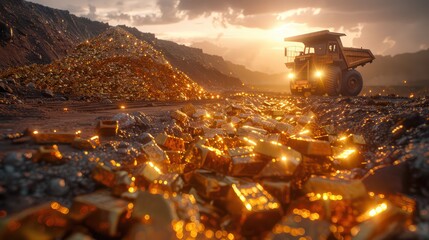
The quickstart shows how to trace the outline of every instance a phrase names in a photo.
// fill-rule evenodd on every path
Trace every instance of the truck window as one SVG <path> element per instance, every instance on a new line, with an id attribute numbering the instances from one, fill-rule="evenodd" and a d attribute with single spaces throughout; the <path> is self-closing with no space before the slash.
<path id="1" fill-rule="evenodd" d="M 324 55 L 326 51 L 326 44 L 325 44 L 321 43 L 323 44 L 318 44 L 314 46 L 315 50 L 315 53 L 318 55 Z"/>
<path id="2" fill-rule="evenodd" d="M 305 54 L 311 54 L 324 55 L 326 51 L 326 45 L 323 43 L 319 43 L 321 44 L 315 44 L 308 46 L 305 47 Z"/>
<path id="3" fill-rule="evenodd" d="M 314 47 L 305 47 L 304 52 L 304 54 L 314 54 L 315 52 L 315 51 Z"/>
<path id="4" fill-rule="evenodd" d="M 337 44 L 335 43 L 329 43 L 328 50 L 330 52 L 337 52 Z"/>

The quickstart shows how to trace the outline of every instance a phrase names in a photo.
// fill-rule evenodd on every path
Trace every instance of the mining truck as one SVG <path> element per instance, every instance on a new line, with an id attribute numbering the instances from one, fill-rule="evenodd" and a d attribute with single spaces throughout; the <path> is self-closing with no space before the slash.
<path id="1" fill-rule="evenodd" d="M 343 33 L 330 32 L 329 30 L 315 32 L 296 36 L 284 38 L 288 42 L 299 42 L 304 44 L 304 47 L 289 47 L 285 49 L 285 53 L 287 60 L 285 64 L 290 71 L 288 75 L 290 82 L 290 88 L 292 95 L 297 95 L 309 93 L 316 95 L 322 95 L 327 94 L 330 96 L 336 96 L 340 95 L 347 96 L 357 96 L 362 89 L 363 83 L 362 76 L 355 68 L 370 63 L 376 58 L 369 49 L 343 47 L 340 37 L 346 35 Z"/>

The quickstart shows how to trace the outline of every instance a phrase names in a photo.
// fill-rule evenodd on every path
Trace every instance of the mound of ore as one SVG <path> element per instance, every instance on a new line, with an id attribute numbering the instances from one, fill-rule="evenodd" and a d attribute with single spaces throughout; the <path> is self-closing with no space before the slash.
<path id="1" fill-rule="evenodd" d="M 102 98 L 132 100 L 176 100 L 199 99 L 204 98 L 206 91 L 190 79 L 187 75 L 173 67 L 165 59 L 163 54 L 144 41 L 139 40 L 133 35 L 119 27 L 112 27 L 96 37 L 80 44 L 68 55 L 64 58 L 47 65 L 33 65 L 5 70 L 0 76 L 17 80 L 24 85 L 31 83 L 42 89 L 49 89 L 56 93 L 76 98 Z"/>

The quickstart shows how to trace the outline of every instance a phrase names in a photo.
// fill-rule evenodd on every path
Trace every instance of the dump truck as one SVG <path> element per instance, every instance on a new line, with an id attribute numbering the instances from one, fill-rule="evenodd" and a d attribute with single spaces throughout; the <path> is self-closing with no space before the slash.
<path id="1" fill-rule="evenodd" d="M 340 95 L 347 96 L 357 96 L 363 88 L 363 80 L 361 75 L 355 68 L 370 63 L 376 58 L 369 49 L 343 47 L 340 37 L 345 36 L 344 33 L 331 32 L 328 30 L 324 30 L 296 36 L 294 36 L 283 39 L 288 42 L 299 42 L 304 44 L 304 47 L 289 47 L 285 48 L 285 55 L 287 59 L 285 65 L 290 71 L 288 75 L 290 82 L 290 88 L 292 95 L 298 95 L 308 93 L 316 95 L 322 95 L 327 94 L 330 96 L 336 96 Z"/>

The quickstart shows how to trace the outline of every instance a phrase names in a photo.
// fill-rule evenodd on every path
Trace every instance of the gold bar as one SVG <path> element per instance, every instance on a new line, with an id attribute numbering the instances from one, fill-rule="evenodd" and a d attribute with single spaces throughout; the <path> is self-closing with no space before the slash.
<path id="1" fill-rule="evenodd" d="M 413 222 L 413 218 L 416 210 L 417 205 L 415 200 L 403 194 L 399 193 L 396 194 L 388 195 L 387 198 L 391 203 L 403 212 L 406 216 L 406 224 L 410 226 Z"/>
<path id="2" fill-rule="evenodd" d="M 351 144 L 362 145 L 366 145 L 366 142 L 363 136 L 362 135 L 350 134 L 349 135 L 343 136 L 337 138 L 338 144 L 344 144 L 342 145 Z"/>
<path id="3" fill-rule="evenodd" d="M 128 192 L 132 183 L 131 177 L 129 175 L 127 171 L 117 171 L 115 174 L 114 185 L 113 183 L 112 191 L 112 195 L 120 197 L 124 192 Z"/>
<path id="4" fill-rule="evenodd" d="M 216 199 L 225 198 L 229 190 L 229 187 L 231 183 L 228 179 L 218 173 L 205 170 L 201 169 L 197 169 L 193 174 L 191 180 L 191 185 L 197 190 L 198 194 L 207 199 Z"/>
<path id="5" fill-rule="evenodd" d="M 1 219 L 0 224 L 0 239 L 59 239 L 63 238 L 69 229 L 71 224 L 69 219 L 66 215 L 69 210 L 65 207 L 56 202 L 51 202 L 32 207 L 11 215 L 4 219 Z"/>
<path id="6" fill-rule="evenodd" d="M 267 163 L 264 161 L 256 160 L 254 154 L 250 155 L 244 155 L 232 157 L 231 166 L 229 171 L 229 175 L 232 176 L 243 176 L 252 177 L 259 173 L 264 167 Z"/>
<path id="7" fill-rule="evenodd" d="M 56 145 L 51 145 L 49 146 L 40 146 L 38 151 L 33 157 L 33 161 L 37 161 L 36 162 L 40 161 L 44 161 L 55 164 L 60 164 L 64 162 L 63 159 L 61 152 L 58 150 L 58 146 Z"/>
<path id="8" fill-rule="evenodd" d="M 220 126 L 222 127 L 220 128 L 224 129 L 225 133 L 230 136 L 234 136 L 236 134 L 237 130 L 233 125 L 232 123 L 226 123 Z"/>
<path id="9" fill-rule="evenodd" d="M 71 144 L 74 140 L 75 138 L 80 136 L 80 134 L 78 133 L 72 133 L 74 134 L 66 133 L 38 133 L 40 132 L 35 133 L 33 132 L 32 136 L 36 143 L 39 144 L 59 143 Z"/>
<path id="10" fill-rule="evenodd" d="M 181 111 L 182 112 L 186 114 L 187 116 L 192 117 L 194 113 L 195 114 L 196 113 L 196 109 L 195 106 L 189 103 L 190 104 L 188 104 L 184 106 L 180 109 Z"/>
<path id="11" fill-rule="evenodd" d="M 358 240 L 369 239 L 393 239 L 406 229 L 409 226 L 408 217 L 406 213 L 392 204 L 390 201 L 385 200 L 383 201 L 375 202 L 363 213 L 357 217 L 357 221 L 361 224 L 359 224 L 351 230 L 352 235 L 354 239 Z"/>
<path id="12" fill-rule="evenodd" d="M 369 197 L 368 196 L 365 186 L 361 180 L 348 180 L 335 178 L 331 178 L 320 176 L 312 176 L 304 185 L 303 190 L 307 193 L 331 193 L 337 195 L 341 195 L 343 199 L 356 199 Z"/>
<path id="13" fill-rule="evenodd" d="M 300 240 L 301 239 L 312 239 L 325 240 L 332 239 L 331 227 L 331 224 L 327 221 L 319 219 L 315 213 L 309 211 L 304 214 L 291 214 L 284 217 L 283 218 L 280 223 L 276 224 L 266 238 L 267 240 L 282 239 Z M 305 216 L 313 216 L 312 220 L 308 217 L 302 217 Z M 299 213 L 298 211 L 295 212 Z"/>
<path id="14" fill-rule="evenodd" d="M 195 136 L 199 136 L 204 135 L 205 131 L 204 133 L 204 128 L 202 127 L 196 127 L 190 126 L 188 130 L 191 135 L 195 137 Z"/>
<path id="15" fill-rule="evenodd" d="M 111 168 L 103 164 L 98 163 L 93 169 L 91 175 L 92 173 L 92 178 L 96 181 L 110 188 L 114 186 L 115 180 L 115 174 Z"/>
<path id="16" fill-rule="evenodd" d="M 361 135 L 351 134 L 350 139 L 351 142 L 355 144 L 362 145 L 366 145 L 366 141 L 364 137 Z"/>
<path id="17" fill-rule="evenodd" d="M 288 134 L 289 135 L 293 135 L 295 131 L 295 127 L 292 125 L 288 123 L 285 123 L 281 122 L 276 124 L 275 129 L 276 130 L 279 132 L 284 132 Z"/>
<path id="18" fill-rule="evenodd" d="M 281 219 L 282 211 L 280 203 L 275 199 L 266 191 L 263 188 L 260 184 L 251 182 L 237 184 L 233 183 L 230 188 L 225 203 L 225 208 L 237 223 L 242 234 L 246 236 L 256 234 L 271 229 L 277 221 Z"/>
<path id="19" fill-rule="evenodd" d="M 163 150 L 153 141 L 151 141 L 141 147 L 142 152 L 144 153 L 147 159 L 156 163 L 158 163 L 163 164 L 161 165 L 167 164 L 170 162 L 168 157 L 164 150 Z"/>
<path id="20" fill-rule="evenodd" d="M 254 153 L 258 155 L 261 159 L 263 159 L 267 161 L 283 159 L 291 159 L 294 161 L 298 161 L 298 162 L 302 159 L 302 155 L 298 152 L 277 142 L 273 142 L 259 141 L 255 147 L 254 149 Z"/>
<path id="21" fill-rule="evenodd" d="M 224 174 L 228 173 L 231 163 L 231 158 L 218 149 L 212 147 L 208 147 L 203 145 L 200 145 L 196 147 L 198 147 L 200 151 L 202 161 L 202 166 L 203 168 L 213 170 Z"/>
<path id="22" fill-rule="evenodd" d="M 334 160 L 338 165 L 340 167 L 344 169 L 350 169 L 355 168 L 362 167 L 362 163 L 363 163 L 365 159 L 364 158 L 358 149 L 354 148 L 348 148 L 332 147 L 333 152 L 333 156 L 332 157 Z"/>
<path id="23" fill-rule="evenodd" d="M 143 183 L 145 183 L 149 184 L 158 179 L 163 175 L 163 173 L 159 167 L 152 162 L 149 161 L 142 164 L 135 171 L 133 175 L 136 177 L 136 181 L 138 185 L 147 185 Z"/>
<path id="24" fill-rule="evenodd" d="M 75 138 L 72 143 L 72 147 L 83 150 L 92 150 L 96 148 L 100 145 L 99 137 L 97 136 L 93 136 L 92 138 L 86 139 L 78 137 Z"/>
<path id="25" fill-rule="evenodd" d="M 270 114 L 273 118 L 282 117 L 284 116 L 285 112 L 284 110 L 272 110 L 271 109 Z"/>
<path id="26" fill-rule="evenodd" d="M 246 137 L 255 141 L 256 140 L 264 139 L 268 132 L 267 131 L 263 129 L 246 125 L 238 128 L 237 129 L 237 135 L 240 137 Z"/>
<path id="27" fill-rule="evenodd" d="M 264 189 L 279 201 L 280 203 L 285 204 L 289 204 L 291 200 L 291 182 L 280 181 L 272 180 L 261 180 L 260 183 Z"/>
<path id="28" fill-rule="evenodd" d="M 161 193 L 154 191 L 146 192 L 139 192 L 138 198 L 136 200 L 134 210 L 132 214 L 132 219 L 138 223 L 129 231 L 127 236 L 125 239 L 157 239 L 203 239 L 201 234 L 205 227 L 199 222 L 200 217 L 196 201 L 193 195 L 185 194 L 180 195 L 167 193 Z"/>
<path id="29" fill-rule="evenodd" d="M 110 136 L 116 136 L 119 128 L 119 124 L 118 121 L 108 120 L 102 120 L 97 123 L 96 131 L 97 131 L 99 136 L 109 137 Z"/>
<path id="30" fill-rule="evenodd" d="M 176 120 L 182 124 L 187 124 L 188 122 L 188 116 L 186 114 L 179 110 L 175 110 L 170 113 L 171 118 L 175 119 Z"/>
<path id="31" fill-rule="evenodd" d="M 196 222 L 199 218 L 198 210 L 195 199 L 192 195 L 186 194 L 176 195 L 178 194 L 165 192 L 164 193 L 152 190 L 153 191 L 140 191 L 136 200 L 134 208 L 131 217 L 140 222 L 147 222 L 154 225 L 166 227 L 170 226 L 176 220 L 182 220 L 190 222 Z"/>
<path id="32" fill-rule="evenodd" d="M 289 138 L 285 145 L 287 145 L 299 152 L 306 155 L 317 156 L 330 156 L 332 155 L 332 151 L 330 143 L 327 141 L 316 140 L 312 139 L 296 138 Z"/>
<path id="33" fill-rule="evenodd" d="M 73 202 L 70 212 L 70 218 L 81 223 L 83 221 L 86 226 L 99 233 L 111 237 L 115 237 L 119 236 L 126 217 L 133 208 L 133 204 L 128 201 L 114 197 L 107 191 L 100 191 L 76 197 Z"/>
<path id="34" fill-rule="evenodd" d="M 169 135 L 165 134 L 166 133 L 161 133 L 156 136 L 155 140 L 157 144 L 166 148 L 170 150 L 177 151 L 185 151 L 185 143 L 183 139 Z"/>
<path id="35" fill-rule="evenodd" d="M 300 124 L 304 125 L 306 124 L 315 122 L 317 118 L 316 114 L 315 114 L 311 111 L 308 112 L 304 115 L 302 115 L 298 116 L 297 122 Z"/>
<path id="36" fill-rule="evenodd" d="M 245 147 L 241 147 L 229 148 L 228 147 L 227 152 L 230 157 L 234 157 L 238 156 L 245 155 L 253 154 L 253 151 L 254 147 L 252 146 L 243 146 Z"/>
<path id="37" fill-rule="evenodd" d="M 167 191 L 172 193 L 175 192 L 180 192 L 181 190 L 184 186 L 184 182 L 180 175 L 176 173 L 166 173 L 168 174 L 163 174 L 161 175 L 151 183 L 150 184 L 149 189 L 154 189 L 158 191 Z"/>
<path id="38" fill-rule="evenodd" d="M 277 159 L 267 162 L 266 163 L 266 164 L 262 169 L 256 176 L 258 178 L 268 178 L 285 179 L 289 179 L 295 172 L 297 168 L 300 164 L 301 163 L 301 159 L 296 157 L 289 157 L 285 155 L 279 159 L 278 157 Z"/>
<path id="39" fill-rule="evenodd" d="M 75 232 L 68 236 L 65 240 L 93 240 L 95 239 L 90 236 L 86 234 L 79 232 Z"/>
<path id="40" fill-rule="evenodd" d="M 183 151 L 176 151 L 168 150 L 164 152 L 167 154 L 167 155 L 170 161 L 170 163 L 181 164 L 182 162 L 182 160 L 184 153 Z"/>

